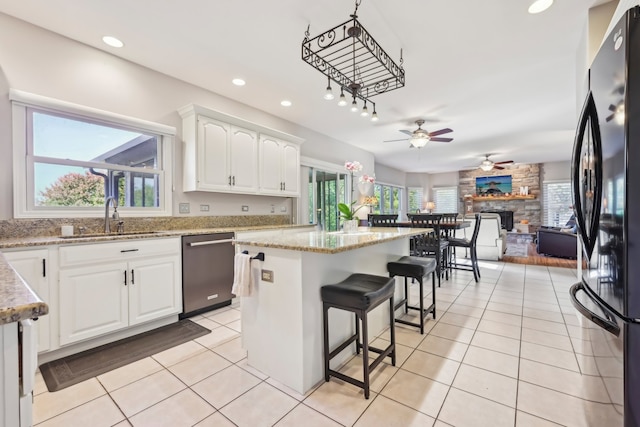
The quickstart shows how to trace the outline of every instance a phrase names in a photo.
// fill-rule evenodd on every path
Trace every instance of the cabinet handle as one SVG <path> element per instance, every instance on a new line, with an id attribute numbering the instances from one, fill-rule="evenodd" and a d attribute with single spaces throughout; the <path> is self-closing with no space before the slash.
<path id="1" fill-rule="evenodd" d="M 135 283 L 134 269 L 132 269 L 131 272 L 131 284 L 134 285 Z"/>
<path id="2" fill-rule="evenodd" d="M 232 185 L 235 186 L 235 176 L 233 176 L 232 181 Z"/>
<path id="3" fill-rule="evenodd" d="M 125 269 L 124 274 L 124 285 L 127 286 L 127 272 Z"/>
<path id="4" fill-rule="evenodd" d="M 286 190 L 286 184 L 284 181 L 282 184 L 282 189 L 283 191 Z"/>
<path id="5" fill-rule="evenodd" d="M 130 249 L 126 250 L 122 250 L 119 252 L 123 253 L 130 252 L 135 252 L 140 250 L 138 249 Z"/>
<path id="6" fill-rule="evenodd" d="M 228 185 L 232 186 L 230 185 L 232 185 L 231 182 L 232 179 L 231 174 L 228 178 Z"/>
<path id="7" fill-rule="evenodd" d="M 46 277 L 46 260 L 44 257 L 42 260 L 42 277 Z"/>

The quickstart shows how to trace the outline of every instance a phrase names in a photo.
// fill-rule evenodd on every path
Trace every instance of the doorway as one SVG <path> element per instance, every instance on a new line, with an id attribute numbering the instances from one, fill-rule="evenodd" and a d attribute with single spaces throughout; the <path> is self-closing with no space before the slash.
<path id="1" fill-rule="evenodd" d="M 309 224 L 316 224 L 326 231 L 337 231 L 339 226 L 339 218 L 338 203 L 346 203 L 347 173 L 332 172 L 310 167 L 308 177 L 308 190 L 309 198 L 308 202 Z"/>

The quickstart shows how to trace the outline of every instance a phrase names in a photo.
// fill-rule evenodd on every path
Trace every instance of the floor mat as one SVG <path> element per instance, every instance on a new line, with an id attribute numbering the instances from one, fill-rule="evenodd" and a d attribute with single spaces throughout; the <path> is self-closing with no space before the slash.
<path id="1" fill-rule="evenodd" d="M 41 365 L 40 369 L 49 391 L 57 391 L 136 361 L 207 334 L 212 331 L 190 320 L 186 319 L 178 322 L 79 353 Z"/>

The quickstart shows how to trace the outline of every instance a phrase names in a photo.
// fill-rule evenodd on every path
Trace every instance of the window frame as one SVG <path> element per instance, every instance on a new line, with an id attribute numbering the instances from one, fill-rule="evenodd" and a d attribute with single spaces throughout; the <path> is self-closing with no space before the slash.
<path id="1" fill-rule="evenodd" d="M 435 204 L 435 208 L 434 213 L 460 213 L 460 206 L 459 202 L 460 198 L 459 194 L 460 192 L 459 186 L 442 186 L 432 187 L 431 192 L 431 199 Z M 448 191 L 453 191 L 455 194 L 453 198 L 453 205 L 455 210 L 453 212 L 449 212 L 438 206 L 437 199 L 437 193 L 441 191 L 443 192 Z"/>
<path id="2" fill-rule="evenodd" d="M 159 207 L 123 207 L 119 209 L 129 217 L 172 216 L 173 176 L 173 153 L 176 128 L 169 126 L 46 97 L 11 89 L 9 95 L 12 106 L 13 181 L 13 192 L 14 218 L 29 218 L 100 217 L 104 215 L 104 207 L 49 207 L 35 206 L 34 200 L 35 184 L 33 179 L 34 167 L 34 155 L 27 152 L 32 140 L 31 129 L 29 125 L 29 110 L 61 115 L 103 125 L 153 134 L 159 138 L 158 168 L 152 172 L 158 174 Z M 90 162 L 66 161 L 56 161 L 56 164 L 81 165 L 90 165 Z M 114 164 L 110 169 L 139 171 L 139 168 L 132 168 L 127 166 Z"/>
<path id="3" fill-rule="evenodd" d="M 541 213 L 542 225 L 551 226 L 563 227 L 572 215 L 572 211 L 569 207 L 573 204 L 571 193 L 572 189 L 571 187 L 571 179 L 563 179 L 559 180 L 550 180 L 542 182 L 542 206 Z M 565 206 L 559 214 L 557 224 L 553 224 L 549 222 L 549 201 L 550 197 L 549 192 L 549 186 L 561 184 L 567 186 L 569 191 L 569 198 L 566 203 L 560 206 Z"/>

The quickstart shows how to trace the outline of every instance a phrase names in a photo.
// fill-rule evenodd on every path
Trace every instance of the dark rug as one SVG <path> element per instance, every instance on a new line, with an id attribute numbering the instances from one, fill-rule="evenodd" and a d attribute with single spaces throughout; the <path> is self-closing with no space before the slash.
<path id="1" fill-rule="evenodd" d="M 207 334 L 212 331 L 187 319 L 178 322 L 79 353 L 41 365 L 40 369 L 48 389 L 51 392 L 57 391 L 136 361 Z"/>

